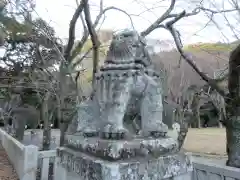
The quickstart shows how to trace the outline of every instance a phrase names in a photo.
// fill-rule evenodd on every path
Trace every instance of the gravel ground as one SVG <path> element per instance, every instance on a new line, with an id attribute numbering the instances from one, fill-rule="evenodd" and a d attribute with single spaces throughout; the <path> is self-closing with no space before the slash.
<path id="1" fill-rule="evenodd" d="M 9 161 L 8 157 L 6 153 L 1 144 L 0 145 L 0 180 L 19 180 L 18 176 L 17 176 L 16 172 Z"/>

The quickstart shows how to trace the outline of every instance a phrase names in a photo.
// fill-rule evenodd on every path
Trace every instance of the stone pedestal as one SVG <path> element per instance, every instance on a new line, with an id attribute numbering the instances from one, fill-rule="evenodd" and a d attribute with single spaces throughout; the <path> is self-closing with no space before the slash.
<path id="1" fill-rule="evenodd" d="M 57 150 L 58 170 L 57 177 L 58 175 L 58 180 L 191 180 L 193 171 L 191 157 L 189 154 L 180 152 L 157 157 L 159 158 L 149 157 L 137 157 L 130 159 L 111 161 L 105 160 L 101 158 L 75 150 L 71 149 L 67 147 L 62 147 Z"/>
<path id="2" fill-rule="evenodd" d="M 168 154 L 169 152 L 173 153 L 178 152 L 178 142 L 170 137 L 152 138 L 154 137 L 137 137 L 126 139 L 120 140 L 116 140 L 102 139 L 98 137 L 85 137 L 81 136 L 77 135 L 66 135 L 65 141 L 65 146 L 71 149 L 89 154 L 102 159 L 110 161 L 125 160 L 135 158 L 140 158 L 149 156 L 152 157 L 158 157 L 162 155 Z"/>

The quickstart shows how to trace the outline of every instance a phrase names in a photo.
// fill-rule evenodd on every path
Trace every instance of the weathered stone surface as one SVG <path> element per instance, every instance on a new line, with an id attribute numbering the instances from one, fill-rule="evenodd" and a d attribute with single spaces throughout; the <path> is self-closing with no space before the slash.
<path id="1" fill-rule="evenodd" d="M 186 180 L 191 174 L 192 169 L 193 171 L 191 158 L 188 154 L 182 153 L 178 153 L 171 155 L 162 156 L 158 158 L 142 158 L 130 160 L 111 162 L 92 157 L 80 152 L 77 152 L 67 148 L 59 148 L 57 153 L 60 160 L 60 166 L 64 167 L 67 172 L 66 179 L 77 180 L 86 180 L 84 179 L 93 180 L 153 180 L 170 179 L 174 179 L 177 177 L 183 177 L 182 180 Z"/>
<path id="2" fill-rule="evenodd" d="M 66 139 L 66 146 L 75 150 L 88 153 L 96 157 L 100 157 L 103 159 L 111 161 L 112 160 L 118 160 L 129 159 L 139 157 L 154 157 L 156 158 L 162 155 L 167 154 L 170 152 L 173 153 L 178 151 L 178 144 L 176 140 L 170 137 L 160 138 L 154 138 L 150 137 L 142 138 L 134 138 L 126 140 L 116 140 L 118 141 L 109 140 L 93 137 L 92 138 L 75 135 L 67 135 L 65 139 Z"/>
<path id="3" fill-rule="evenodd" d="M 141 134 L 142 136 L 147 137 L 152 136 L 157 138 L 165 136 L 169 128 L 163 123 L 162 118 L 163 107 L 162 102 L 162 86 L 160 74 L 153 70 L 151 60 L 148 54 L 144 38 L 134 31 L 127 30 L 114 35 L 104 64 L 96 74 L 96 79 L 92 98 L 82 103 L 79 108 L 78 122 L 74 121 L 72 123 L 69 127 L 68 133 L 70 134 L 79 133 L 89 137 L 96 136 L 105 139 L 125 139 L 129 136 Z"/>
<path id="4" fill-rule="evenodd" d="M 110 46 L 105 63 L 98 73 L 96 74 L 96 78 L 93 96 L 79 105 L 78 116 L 77 121 L 73 121 L 68 130 L 65 140 L 65 147 L 58 149 L 58 159 L 60 158 L 60 166 L 64 169 L 68 171 L 64 176 L 72 180 L 157 180 L 165 179 L 166 180 L 187 180 L 186 178 L 190 177 L 192 169 L 192 164 L 189 156 L 179 152 L 187 131 L 183 131 L 184 127 L 178 124 L 175 127 L 177 135 L 176 139 L 166 136 L 169 127 L 163 123 L 162 118 L 163 107 L 162 102 L 162 85 L 160 75 L 151 68 L 151 61 L 147 52 L 143 38 L 133 31 L 125 31 L 115 35 Z"/>
<path id="5" fill-rule="evenodd" d="M 84 131 L 86 133 L 91 134 L 91 133 L 95 135 L 98 134 L 99 130 L 98 125 L 99 122 L 94 119 L 97 119 L 95 118 L 100 116 L 99 108 L 96 101 L 94 101 L 90 99 L 88 99 L 77 106 L 78 110 L 77 118 L 73 119 L 71 124 L 68 127 L 67 134 L 73 134 L 78 132 L 82 132 Z"/>

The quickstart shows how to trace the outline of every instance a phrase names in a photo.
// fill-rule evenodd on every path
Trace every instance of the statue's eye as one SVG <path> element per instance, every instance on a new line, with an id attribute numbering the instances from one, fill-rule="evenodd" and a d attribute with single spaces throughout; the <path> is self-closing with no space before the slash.
<path id="1" fill-rule="evenodd" d="M 128 33 L 127 33 L 122 35 L 124 36 L 122 37 L 127 38 L 132 36 L 132 34 Z"/>
<path id="2" fill-rule="evenodd" d="M 135 43 L 131 46 L 134 47 L 136 47 L 134 48 L 139 47 L 139 44 Z"/>

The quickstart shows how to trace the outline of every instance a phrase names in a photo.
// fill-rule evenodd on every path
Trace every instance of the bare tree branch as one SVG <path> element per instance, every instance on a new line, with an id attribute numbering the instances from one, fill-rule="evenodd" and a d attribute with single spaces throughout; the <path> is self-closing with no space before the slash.
<path id="1" fill-rule="evenodd" d="M 233 8 L 235 9 L 221 10 L 213 10 L 208 8 L 200 7 L 198 8 L 201 9 L 201 10 L 209 12 L 213 14 L 223 13 L 234 12 L 238 9 Z"/>
<path id="2" fill-rule="evenodd" d="M 116 10 L 121 12 L 125 14 L 129 17 L 132 27 L 134 28 L 133 22 L 131 16 L 125 11 L 119 8 L 112 6 L 108 7 L 104 9 L 102 8 L 102 4 L 100 4 L 100 11 L 93 24 L 93 27 L 96 28 L 100 21 L 102 17 L 107 11 L 112 10 Z M 70 59 L 74 59 L 81 50 L 89 35 L 89 32 L 85 32 L 83 36 L 80 41 L 76 47 L 73 51 L 72 56 Z"/>
<path id="3" fill-rule="evenodd" d="M 145 36 L 147 35 L 155 29 L 156 29 L 157 26 L 161 23 L 167 18 L 168 18 L 171 12 L 174 8 L 176 1 L 177 0 L 171 0 L 171 2 L 170 6 L 164 14 L 159 18 L 150 26 L 145 30 L 142 32 L 141 31 L 141 36 Z"/>
<path id="4" fill-rule="evenodd" d="M 69 61 L 69 59 L 72 47 L 73 47 L 75 39 L 75 28 L 77 20 L 78 19 L 80 15 L 83 10 L 84 6 L 84 1 L 81 1 L 80 5 L 77 8 L 73 16 L 71 21 L 70 22 L 69 33 L 69 37 L 67 46 L 64 53 L 64 57 L 66 61 Z"/>
<path id="5" fill-rule="evenodd" d="M 70 59 L 73 60 L 79 53 L 79 51 L 80 53 L 82 49 L 84 44 L 86 41 L 89 35 L 89 33 L 83 17 L 81 13 L 80 17 L 82 22 L 83 28 L 84 30 L 83 35 L 80 41 L 76 47 L 73 51 L 71 56 Z"/>
<path id="6" fill-rule="evenodd" d="M 81 19 L 84 31 L 83 35 L 84 33 L 84 35 L 87 34 L 88 34 L 88 30 L 86 25 L 82 14 L 80 14 L 80 19 Z"/>
<path id="7" fill-rule="evenodd" d="M 182 44 L 179 37 L 179 33 L 174 27 L 173 29 L 173 24 L 177 22 L 179 20 L 185 16 L 185 11 L 183 11 L 183 12 L 179 14 L 180 15 L 167 23 L 166 22 L 166 26 L 161 26 L 159 27 L 164 27 L 170 31 L 173 37 L 177 48 L 181 55 L 187 62 L 195 71 L 196 73 L 200 75 L 201 78 L 205 81 L 220 94 L 224 97 L 226 95 L 223 89 L 221 89 L 218 85 L 215 80 L 209 77 L 198 68 L 196 64 L 190 56 L 182 50 Z"/>
<path id="8" fill-rule="evenodd" d="M 160 17 L 152 24 L 145 30 L 142 33 L 141 31 L 141 36 L 146 36 L 152 32 L 154 30 L 162 23 L 167 19 L 172 18 L 176 18 L 180 15 L 178 14 L 170 14 L 174 8 L 175 4 L 175 0 L 171 0 L 171 2 L 170 6 L 164 14 Z M 211 13 L 211 17 L 215 14 L 222 13 L 226 13 L 233 12 L 238 10 L 240 9 L 233 8 L 235 9 L 219 10 L 213 10 L 208 8 L 202 7 L 196 7 L 193 11 L 189 13 L 185 13 L 185 14 L 182 18 L 188 17 L 191 16 L 196 15 L 201 11 L 203 11 Z"/>
<path id="9" fill-rule="evenodd" d="M 116 10 L 122 12 L 127 15 L 130 19 L 131 23 L 134 29 L 133 22 L 130 15 L 125 11 L 121 9 L 112 6 L 104 9 L 103 8 L 103 1 L 101 1 L 100 4 L 100 12 L 98 16 L 96 18 L 93 24 L 92 24 L 89 7 L 89 4 L 87 8 L 85 4 L 84 6 L 84 10 L 86 23 L 87 23 L 88 31 L 86 31 L 85 29 L 84 34 L 80 41 L 76 47 L 73 51 L 72 55 L 69 59 L 73 60 L 81 50 L 89 35 L 90 34 L 92 40 L 93 46 L 93 47 L 88 50 L 83 57 L 83 58 L 81 58 L 72 64 L 73 68 L 77 64 L 82 61 L 84 57 L 92 50 L 93 50 L 93 61 L 94 59 L 93 66 L 93 79 L 94 77 L 95 72 L 96 74 L 98 61 L 99 52 L 96 51 L 96 46 L 97 44 L 99 50 L 100 43 L 97 36 L 95 29 L 102 17 L 107 11 L 112 10 Z M 86 27 L 84 22 L 82 20 L 83 24 L 83 27 Z M 93 36 L 95 42 L 93 42 Z M 81 2 L 85 2 L 84 0 Z M 86 11 L 88 11 L 87 13 L 86 15 Z M 89 15 L 87 15 L 88 13 L 89 11 Z M 91 82 L 94 83 L 94 81 Z M 95 38 L 96 36 L 96 40 Z"/>
<path id="10" fill-rule="evenodd" d="M 178 50 L 183 58 L 185 59 L 190 66 L 194 69 L 196 73 L 200 75 L 201 78 L 205 81 L 220 94 L 225 97 L 226 96 L 225 91 L 218 86 L 217 82 L 219 82 L 219 80 L 216 81 L 216 80 L 209 77 L 198 68 L 196 64 L 193 60 L 191 56 L 183 51 L 182 47 L 183 47 L 180 36 L 180 34 L 174 27 L 173 29 L 173 24 L 174 24 L 181 19 L 186 17 L 191 16 L 198 14 L 201 10 L 207 12 L 211 13 L 211 19 L 213 16 L 213 14 L 231 12 L 233 12 L 237 10 L 236 8 L 227 10 L 214 10 L 202 7 L 198 7 L 194 9 L 191 13 L 187 13 L 184 11 L 178 14 L 171 14 L 171 13 L 174 8 L 175 4 L 175 0 L 171 0 L 171 2 L 170 6 L 164 14 L 145 30 L 141 32 L 141 36 L 145 36 L 144 37 L 150 33 L 157 28 L 164 28 L 168 30 L 169 30 L 173 37 Z M 164 24 L 163 23 L 166 19 L 170 19 L 168 18 L 172 18 L 171 20 Z"/>
<path id="11" fill-rule="evenodd" d="M 107 11 L 112 10 L 116 10 L 121 12 L 125 14 L 129 17 L 131 24 L 131 25 L 134 29 L 134 26 L 131 16 L 125 11 L 119 8 L 113 6 L 109 6 L 111 7 L 108 7 L 102 10 L 102 12 L 100 12 L 98 16 L 97 15 L 96 19 L 94 23 L 94 27 L 95 25 L 96 27 L 99 22 L 103 14 L 105 14 Z"/>
<path id="12" fill-rule="evenodd" d="M 95 82 L 95 75 L 97 71 L 99 59 L 99 49 L 100 43 L 96 32 L 94 27 L 92 23 L 90 11 L 89 7 L 88 0 L 82 0 L 84 3 L 84 10 L 85 18 L 89 33 L 91 37 L 91 39 L 93 46 L 93 70 L 92 74 L 93 79 L 92 84 L 96 83 Z"/>

